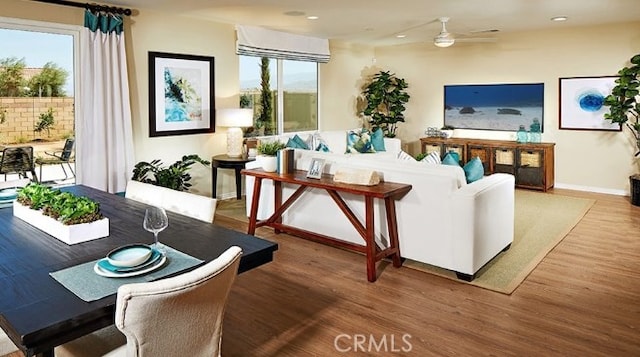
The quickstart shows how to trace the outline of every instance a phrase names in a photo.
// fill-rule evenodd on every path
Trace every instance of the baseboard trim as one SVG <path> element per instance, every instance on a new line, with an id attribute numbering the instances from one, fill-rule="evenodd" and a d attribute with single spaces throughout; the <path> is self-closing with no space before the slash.
<path id="1" fill-rule="evenodd" d="M 569 184 L 555 183 L 553 188 L 563 189 L 567 189 L 579 191 L 584 191 L 598 193 L 608 194 L 622 196 L 629 196 L 629 192 L 622 190 L 609 189 L 605 188 L 597 187 L 586 186 L 576 185 Z"/>

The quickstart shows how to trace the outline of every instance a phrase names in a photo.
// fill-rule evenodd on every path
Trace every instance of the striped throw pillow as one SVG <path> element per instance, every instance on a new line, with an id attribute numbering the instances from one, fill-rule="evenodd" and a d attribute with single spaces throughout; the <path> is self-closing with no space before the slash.
<path id="1" fill-rule="evenodd" d="M 434 151 L 431 152 L 420 161 L 423 162 L 427 164 L 441 164 L 441 160 L 438 152 Z"/>

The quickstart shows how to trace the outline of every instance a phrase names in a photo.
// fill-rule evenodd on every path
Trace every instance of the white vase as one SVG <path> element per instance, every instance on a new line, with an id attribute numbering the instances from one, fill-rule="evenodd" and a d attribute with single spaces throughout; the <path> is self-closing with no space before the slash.
<path id="1" fill-rule="evenodd" d="M 256 159 L 257 159 L 258 163 L 262 166 L 263 170 L 267 172 L 275 172 L 277 169 L 277 157 L 275 156 L 270 156 L 258 155 Z"/>

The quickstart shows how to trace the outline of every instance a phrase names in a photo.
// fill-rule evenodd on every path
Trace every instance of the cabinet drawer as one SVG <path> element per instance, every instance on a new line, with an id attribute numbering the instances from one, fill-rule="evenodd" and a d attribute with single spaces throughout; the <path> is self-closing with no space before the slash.
<path id="1" fill-rule="evenodd" d="M 443 154 L 442 149 L 440 144 L 423 144 L 423 151 L 425 154 L 429 154 L 432 152 L 437 152 L 442 159 Z"/>
<path id="2" fill-rule="evenodd" d="M 467 162 L 475 158 L 475 157 L 479 157 L 479 158 L 483 164 L 484 168 L 485 175 L 489 175 L 491 172 L 490 165 L 491 151 L 489 147 L 483 146 L 479 146 L 469 145 L 467 149 L 468 153 Z"/>

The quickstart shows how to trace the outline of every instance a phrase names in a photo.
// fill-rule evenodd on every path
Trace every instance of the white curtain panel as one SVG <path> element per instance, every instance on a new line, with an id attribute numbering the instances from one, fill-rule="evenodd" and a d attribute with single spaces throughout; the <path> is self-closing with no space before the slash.
<path id="1" fill-rule="evenodd" d="M 325 63 L 329 61 L 330 57 L 329 44 L 327 39 L 316 38 L 307 36 L 285 33 L 252 26 L 246 26 L 238 25 L 236 28 L 237 35 L 236 52 L 240 55 L 275 58 L 289 60 L 307 61 Z"/>
<path id="2" fill-rule="evenodd" d="M 108 29 L 106 33 L 100 30 L 94 31 L 86 27 L 81 31 L 80 48 L 81 54 L 80 65 L 81 84 L 79 94 L 79 121 L 76 129 L 77 143 L 76 155 L 78 168 L 76 183 L 89 186 L 112 193 L 125 191 L 127 181 L 132 174 L 134 163 L 132 128 L 124 34 Z M 103 16 L 114 16 L 108 14 Z"/>

